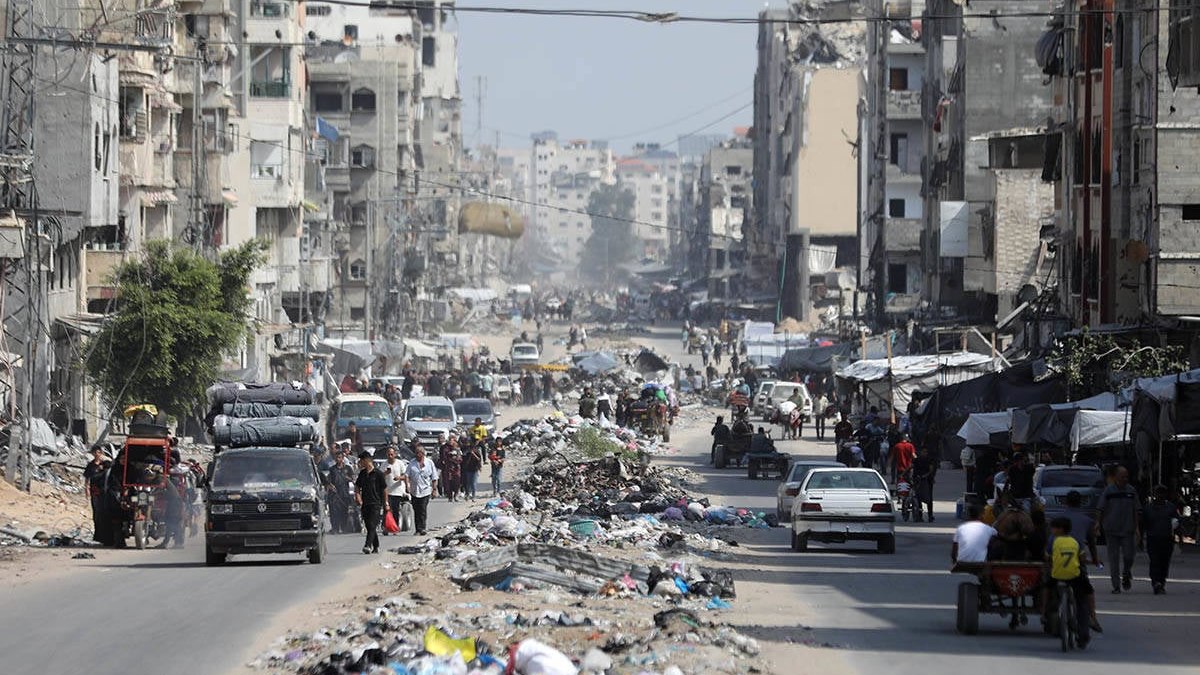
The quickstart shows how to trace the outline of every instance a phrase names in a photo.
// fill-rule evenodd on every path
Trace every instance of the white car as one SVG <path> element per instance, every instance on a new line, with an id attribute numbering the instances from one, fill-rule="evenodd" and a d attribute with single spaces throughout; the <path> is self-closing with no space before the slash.
<path id="1" fill-rule="evenodd" d="M 806 551 L 810 540 L 832 543 L 840 543 L 852 540 L 876 541 L 879 553 L 895 553 L 895 514 L 890 493 L 881 475 L 872 468 L 814 468 L 808 473 L 794 499 L 791 512 L 791 535 L 792 549 L 799 552 Z"/>
<path id="2" fill-rule="evenodd" d="M 760 382 L 752 400 L 752 412 L 755 414 L 765 414 L 764 407 L 770 396 L 771 391 L 777 380 L 766 380 Z"/>
<path id="3" fill-rule="evenodd" d="M 798 493 L 802 483 L 810 471 L 816 468 L 839 467 L 846 467 L 843 463 L 835 461 L 807 460 L 801 460 L 792 463 L 784 479 L 777 488 L 777 513 L 781 524 L 790 517 L 793 500 Z"/>
<path id="4" fill-rule="evenodd" d="M 775 414 L 780 411 L 780 405 L 788 401 L 798 393 L 803 402 L 800 406 L 802 418 L 805 422 L 812 419 L 815 404 L 807 388 L 803 383 L 787 382 L 776 382 L 768 395 L 766 404 L 763 411 L 764 421 L 770 421 Z"/>

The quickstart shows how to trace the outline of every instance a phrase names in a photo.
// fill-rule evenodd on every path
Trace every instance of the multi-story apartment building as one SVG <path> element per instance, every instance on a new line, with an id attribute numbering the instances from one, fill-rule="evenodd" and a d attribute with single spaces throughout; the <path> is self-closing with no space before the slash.
<path id="1" fill-rule="evenodd" d="M 857 268 L 857 194 L 858 165 L 852 144 L 858 139 L 857 113 L 863 93 L 865 41 L 860 2 L 827 0 L 809 17 L 800 6 L 764 11 L 758 39 L 758 66 L 755 79 L 755 209 L 747 225 L 745 246 L 752 284 L 778 293 L 781 315 L 806 319 L 809 308 L 811 276 L 830 267 L 823 258 L 815 271 L 809 260 L 835 251 L 833 265 Z M 829 23 L 813 24 L 796 21 L 816 17 Z"/>
<path id="2" fill-rule="evenodd" d="M 656 165 L 637 157 L 627 157 L 617 161 L 616 172 L 618 183 L 634 195 L 634 206 L 632 234 L 636 241 L 634 253 L 637 260 L 651 260 L 663 263 L 667 262 L 670 244 L 671 182 Z"/>
<path id="3" fill-rule="evenodd" d="M 696 252 L 705 262 L 704 277 L 710 298 L 721 299 L 745 297 L 747 273 L 744 246 L 744 226 L 753 211 L 754 159 L 750 141 L 744 138 L 731 140 L 709 150 L 701 167 L 698 182 L 698 201 L 699 205 Z"/>
<path id="4" fill-rule="evenodd" d="M 1196 181 L 1200 143 L 1200 26 L 1200 4 L 1194 0 L 1066 0 L 1060 7 L 1063 17 L 1051 27 L 1051 47 L 1042 65 L 1052 78 L 1056 130 L 1048 160 L 1059 180 L 1056 193 L 1058 244 L 1064 254 L 1060 292 L 1062 309 L 1078 326 L 1192 316 L 1200 312 L 1200 275 L 1196 274 L 1200 255 L 1200 185 Z"/>
<path id="5" fill-rule="evenodd" d="M 871 0 L 867 7 L 868 15 L 888 17 L 889 21 L 870 21 L 867 25 L 867 89 L 860 122 L 859 183 L 861 211 L 859 217 L 860 264 L 859 287 L 867 293 L 871 317 L 878 323 L 900 320 L 919 309 L 923 281 L 921 239 L 924 205 L 922 197 L 922 168 L 925 158 L 927 125 L 922 116 L 921 97 L 924 86 L 926 59 L 919 20 L 924 10 L 925 0 L 902 0 L 896 3 Z"/>
<path id="6" fill-rule="evenodd" d="M 1054 257 L 1042 240 L 1041 229 L 1054 207 L 1052 193 L 1041 182 L 1046 123 L 1053 110 L 1051 93 L 1036 62 L 1037 42 L 1045 30 L 1045 3 L 1040 0 L 978 0 L 965 15 L 962 6 L 950 0 L 928 0 L 923 39 L 926 50 L 923 109 L 927 161 L 923 164 L 923 223 L 918 237 L 924 274 L 920 288 L 929 307 L 946 319 L 991 325 L 1011 312 L 1029 292 L 1028 286 L 1040 287 L 1053 278 L 1048 272 Z"/>
<path id="7" fill-rule="evenodd" d="M 602 184 L 616 184 L 616 164 L 613 154 L 605 143 L 576 140 L 560 143 L 552 131 L 535 136 L 532 152 L 531 168 L 533 191 L 533 230 L 536 239 L 560 261 L 564 270 L 576 270 L 585 243 L 591 235 L 590 217 L 586 213 L 592 190 Z"/>

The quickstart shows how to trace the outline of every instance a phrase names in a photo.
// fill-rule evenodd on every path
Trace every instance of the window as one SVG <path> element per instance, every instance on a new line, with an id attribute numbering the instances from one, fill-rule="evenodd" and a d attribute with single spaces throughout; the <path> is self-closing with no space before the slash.
<path id="1" fill-rule="evenodd" d="M 906 201 L 902 198 L 893 198 L 888 200 L 888 216 L 894 218 L 906 218 Z"/>
<path id="2" fill-rule="evenodd" d="M 353 321 L 360 321 L 364 320 L 365 316 L 365 307 L 350 307 L 350 319 Z"/>
<path id="3" fill-rule="evenodd" d="M 251 159 L 251 177 L 255 179 L 279 179 L 283 177 L 283 148 L 276 143 L 256 141 L 251 141 L 250 145 Z"/>
<path id="4" fill-rule="evenodd" d="M 251 16 L 267 18 L 281 18 L 289 15 L 289 7 L 286 2 L 278 1 L 256 1 L 251 4 Z"/>
<path id="5" fill-rule="evenodd" d="M 890 144 L 889 163 L 903 168 L 907 166 L 907 151 L 908 135 L 904 133 L 893 133 L 890 137 Z"/>
<path id="6" fill-rule="evenodd" d="M 350 40 L 357 41 L 359 34 L 357 25 L 344 25 L 343 32 L 344 38 L 349 38 Z"/>
<path id="7" fill-rule="evenodd" d="M 145 100 L 143 90 L 135 87 L 120 87 L 120 139 L 134 139 L 146 136 L 149 120 L 144 104 Z"/>
<path id="8" fill-rule="evenodd" d="M 1200 221 L 1200 204 L 1184 204 L 1182 207 L 1182 219 L 1186 221 Z"/>
<path id="9" fill-rule="evenodd" d="M 436 40 L 432 37 L 424 37 L 422 40 L 422 65 L 428 67 L 435 67 L 436 61 Z"/>
<path id="10" fill-rule="evenodd" d="M 210 16 L 205 15 L 188 14 L 184 16 L 186 35 L 191 38 L 207 38 L 210 36 L 209 25 Z"/>
<path id="11" fill-rule="evenodd" d="M 94 168 L 96 172 L 102 170 L 103 152 L 100 125 L 97 123 L 94 128 Z"/>
<path id="12" fill-rule="evenodd" d="M 367 275 L 366 263 L 362 259 L 357 259 L 350 263 L 349 274 L 351 280 L 364 280 Z"/>
<path id="13" fill-rule="evenodd" d="M 362 88 L 353 92 L 351 98 L 351 111 L 372 112 L 376 110 L 376 100 L 375 93 L 371 90 L 367 88 Z"/>
<path id="14" fill-rule="evenodd" d="M 1167 62 L 1167 68 L 1173 86 L 1190 87 L 1200 85 L 1200 3 L 1195 0 L 1178 0 L 1170 4 L 1175 7 L 1170 12 L 1170 42 L 1168 55 L 1178 55 L 1173 59 L 1169 56 Z M 1134 59 L 1138 58 L 1136 54 L 1130 54 Z"/>
<path id="15" fill-rule="evenodd" d="M 740 176 L 742 173 L 742 167 L 736 165 L 726 166 L 726 176 Z"/>
<path id="16" fill-rule="evenodd" d="M 422 25 L 427 30 L 433 30 L 435 27 L 436 14 L 435 16 L 435 8 L 431 6 L 424 7 L 418 7 L 417 12 L 418 18 Z"/>
<path id="17" fill-rule="evenodd" d="M 319 113 L 323 112 L 328 113 L 343 111 L 343 97 L 341 92 L 333 91 L 314 91 L 312 97 L 314 111 Z"/>
<path id="18" fill-rule="evenodd" d="M 893 91 L 907 91 L 909 88 L 909 76 L 907 68 L 899 67 L 889 68 L 889 89 Z"/>
<path id="19" fill-rule="evenodd" d="M 655 211 L 651 213 L 651 219 L 654 220 L 661 220 L 663 216 L 662 212 L 658 211 Z"/>
<path id="20" fill-rule="evenodd" d="M 663 186 L 656 184 L 651 187 L 651 194 L 661 194 L 663 191 Z"/>
<path id="21" fill-rule="evenodd" d="M 356 204 L 351 207 L 350 212 L 350 223 L 357 225 L 365 225 L 367 221 L 367 204 Z"/>
<path id="22" fill-rule="evenodd" d="M 103 135 L 103 152 L 102 173 L 106 176 L 111 173 L 111 164 L 110 160 L 111 152 L 111 142 L 114 135 L 116 135 L 116 127 L 111 131 L 106 131 Z"/>
<path id="23" fill-rule="evenodd" d="M 908 290 L 907 281 L 907 265 L 903 263 L 889 263 L 887 279 L 889 293 L 903 294 L 907 294 Z"/>
<path id="24" fill-rule="evenodd" d="M 356 147 L 351 150 L 350 159 L 350 166 L 356 168 L 372 168 L 375 164 L 375 150 L 369 146 L 362 145 Z"/>
<path id="25" fill-rule="evenodd" d="M 306 16 L 329 16 L 331 13 L 332 7 L 329 5 L 322 5 L 306 4 Z"/>

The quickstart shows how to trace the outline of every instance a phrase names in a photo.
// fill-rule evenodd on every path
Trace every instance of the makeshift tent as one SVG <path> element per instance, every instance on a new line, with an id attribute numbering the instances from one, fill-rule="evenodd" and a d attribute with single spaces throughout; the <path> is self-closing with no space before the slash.
<path id="1" fill-rule="evenodd" d="M 887 334 L 868 338 L 866 355 L 860 354 L 861 342 L 846 342 L 824 346 L 812 346 L 796 349 L 790 349 L 785 352 L 778 363 L 778 368 L 784 372 L 799 371 L 818 373 L 833 373 L 842 364 L 861 359 L 879 359 L 887 357 Z M 893 345 L 893 357 L 907 355 L 907 345 L 902 341 L 896 341 Z"/>
<path id="2" fill-rule="evenodd" d="M 1070 432 L 1071 446 L 1073 451 L 1077 451 L 1080 447 L 1129 443 L 1130 431 L 1131 413 L 1127 411 L 1100 411 L 1080 410 L 1076 412 Z"/>
<path id="3" fill-rule="evenodd" d="M 1010 432 L 1012 420 L 1010 411 L 979 413 L 970 414 L 956 435 L 968 446 L 988 446 L 992 444 L 994 434 L 1001 434 L 1006 435 Z"/>
<path id="4" fill-rule="evenodd" d="M 777 366 L 786 353 L 794 349 L 808 346 L 810 342 L 806 333 L 771 333 L 769 334 L 759 334 L 744 339 L 746 360 L 757 366 Z"/>
<path id="5" fill-rule="evenodd" d="M 934 355 L 900 356 L 890 359 L 873 359 L 857 361 L 840 369 L 837 374 L 840 385 L 848 396 L 852 396 L 861 386 L 866 388 L 869 399 L 881 401 L 897 410 L 904 410 L 913 398 L 913 393 L 919 391 L 931 391 L 939 387 L 968 380 L 993 370 L 993 361 L 990 357 L 970 352 L 957 352 L 952 354 Z"/>
<path id="6" fill-rule="evenodd" d="M 406 352 L 406 358 L 413 359 L 435 359 L 437 355 L 435 348 L 419 340 L 409 338 L 405 338 L 403 342 Z"/>
<path id="7" fill-rule="evenodd" d="M 617 360 L 612 354 L 605 352 L 588 352 L 574 355 L 575 367 L 580 369 L 590 375 L 595 375 L 605 373 L 617 369 L 619 364 Z"/>
<path id="8" fill-rule="evenodd" d="M 639 373 L 646 375 L 668 370 L 670 366 L 660 356 L 648 350 L 642 350 L 638 355 L 634 361 L 634 366 Z"/>

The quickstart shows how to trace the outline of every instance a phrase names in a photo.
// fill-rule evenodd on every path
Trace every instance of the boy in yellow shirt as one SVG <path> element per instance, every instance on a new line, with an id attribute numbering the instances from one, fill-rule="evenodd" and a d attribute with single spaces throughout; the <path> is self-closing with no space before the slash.
<path id="1" fill-rule="evenodd" d="M 1074 591 L 1076 610 L 1077 643 L 1080 649 L 1084 649 L 1090 641 L 1091 605 L 1094 590 L 1086 573 L 1086 567 L 1081 559 L 1079 542 L 1071 534 L 1072 524 L 1070 518 L 1058 517 L 1052 520 L 1050 524 L 1052 536 L 1050 544 L 1050 576 L 1056 582 L 1066 582 Z"/>

